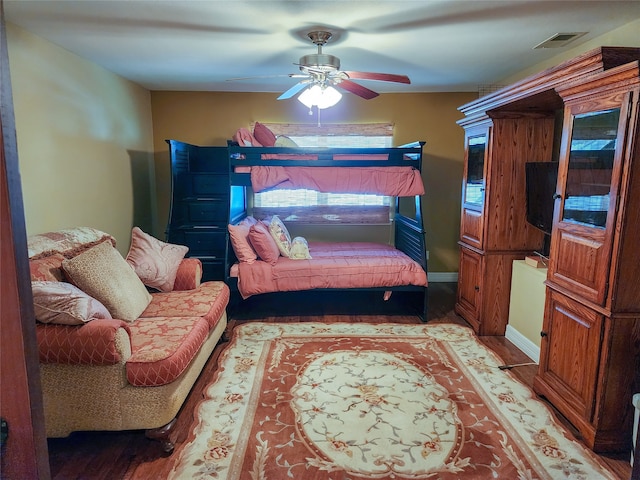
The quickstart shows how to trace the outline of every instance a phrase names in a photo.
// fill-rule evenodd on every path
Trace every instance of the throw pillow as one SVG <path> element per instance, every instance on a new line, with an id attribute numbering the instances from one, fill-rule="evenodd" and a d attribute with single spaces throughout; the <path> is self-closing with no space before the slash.
<path id="1" fill-rule="evenodd" d="M 108 319 L 112 318 L 105 306 L 96 299 L 91 297 L 70 283 L 55 281 L 32 281 L 32 287 L 35 316 L 37 320 L 43 323 L 51 323 L 67 325 L 80 325 L 95 319 Z"/>
<path id="2" fill-rule="evenodd" d="M 275 145 L 276 141 L 276 137 L 274 133 L 270 129 L 264 125 L 258 122 L 256 122 L 254 126 L 253 134 L 256 140 L 264 146 L 267 147 L 271 147 Z"/>
<path id="3" fill-rule="evenodd" d="M 62 265 L 65 273 L 75 285 L 89 295 L 95 298 L 105 306 L 113 318 L 129 321 L 135 320 L 145 309 L 151 301 L 151 296 L 142 282 L 131 267 L 117 250 L 108 242 L 104 242 L 71 259 L 66 259 Z"/>
<path id="4" fill-rule="evenodd" d="M 261 222 L 257 222 L 256 224 L 250 227 L 249 234 L 249 239 L 252 245 L 260 259 L 270 264 L 275 265 L 280 255 L 280 251 L 267 226 Z"/>
<path id="5" fill-rule="evenodd" d="M 64 280 L 64 275 L 62 269 L 62 263 L 65 258 L 62 254 L 57 253 L 52 255 L 33 260 L 29 260 L 29 264 L 31 280 L 42 281 L 57 281 L 59 282 Z"/>
<path id="6" fill-rule="evenodd" d="M 276 138 L 275 145 L 277 147 L 298 147 L 298 145 L 292 139 L 287 136 L 283 135 L 281 135 Z"/>
<path id="7" fill-rule="evenodd" d="M 228 225 L 232 247 L 239 261 L 242 262 L 252 263 L 258 258 L 255 251 L 249 242 L 249 231 L 251 226 L 258 222 L 253 216 L 248 216 L 236 225 Z"/>
<path id="8" fill-rule="evenodd" d="M 109 234 L 91 227 L 72 227 L 74 228 L 65 229 L 39 234 L 29 236 L 27 240 L 28 246 L 28 257 L 33 260 L 51 255 L 55 253 L 60 253 L 66 258 L 71 258 L 96 245 L 105 241 L 109 241 L 116 247 L 116 240 Z"/>
<path id="9" fill-rule="evenodd" d="M 144 232 L 138 227 L 133 227 L 131 245 L 126 260 L 145 285 L 156 289 L 162 292 L 170 292 L 173 288 L 179 266 L 188 251 L 188 247 L 163 242 Z"/>
<path id="10" fill-rule="evenodd" d="M 291 237 L 286 227 L 277 215 L 273 215 L 269 224 L 269 229 L 276 243 L 281 254 L 286 257 L 289 257 L 290 253 L 291 243 Z"/>
<path id="11" fill-rule="evenodd" d="M 291 243 L 290 254 L 289 258 L 294 259 L 311 259 L 312 257 L 310 254 L 307 240 L 303 237 L 298 236 L 294 238 Z"/>
<path id="12" fill-rule="evenodd" d="M 232 138 L 236 142 L 237 142 L 239 146 L 254 147 L 259 147 L 264 146 L 259 143 L 252 133 L 246 128 L 240 128 L 235 133 Z"/>

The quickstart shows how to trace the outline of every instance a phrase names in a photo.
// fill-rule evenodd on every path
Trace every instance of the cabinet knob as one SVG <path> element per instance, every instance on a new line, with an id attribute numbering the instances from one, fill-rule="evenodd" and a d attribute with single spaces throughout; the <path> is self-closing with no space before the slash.
<path id="1" fill-rule="evenodd" d="M 562 195 L 557 193 L 555 193 L 552 198 L 555 200 L 563 198 L 562 197 Z"/>
<path id="2" fill-rule="evenodd" d="M 474 285 L 474 290 L 477 291 L 481 290 L 480 289 L 480 288 L 477 284 L 475 287 Z"/>
<path id="3" fill-rule="evenodd" d="M 540 336 L 544 338 L 544 337 L 548 336 L 547 332 L 543 331 L 541 331 L 540 334 Z"/>

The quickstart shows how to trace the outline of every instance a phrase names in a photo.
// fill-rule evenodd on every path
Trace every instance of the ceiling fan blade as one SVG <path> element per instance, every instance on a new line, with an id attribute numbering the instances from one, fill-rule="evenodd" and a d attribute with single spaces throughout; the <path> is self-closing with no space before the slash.
<path id="1" fill-rule="evenodd" d="M 309 81 L 301 81 L 293 86 L 283 93 L 277 98 L 277 100 L 281 100 L 288 99 L 294 96 L 299 92 L 305 88 L 306 88 L 309 83 Z"/>
<path id="2" fill-rule="evenodd" d="M 356 79 L 373 80 L 393 82 L 408 84 L 411 84 L 409 77 L 405 75 L 402 75 L 383 73 L 366 72 L 348 71 L 343 72 L 346 73 L 350 79 Z"/>
<path id="3" fill-rule="evenodd" d="M 285 77 L 292 78 L 306 78 L 308 75 L 300 74 L 282 74 L 280 75 L 261 75 L 245 77 L 241 77 L 226 79 L 226 81 L 235 81 L 248 80 L 260 78 L 281 78 Z"/>
<path id="4" fill-rule="evenodd" d="M 376 97 L 379 95 L 378 93 L 349 80 L 344 79 L 340 81 L 335 83 L 336 86 L 368 100 Z"/>

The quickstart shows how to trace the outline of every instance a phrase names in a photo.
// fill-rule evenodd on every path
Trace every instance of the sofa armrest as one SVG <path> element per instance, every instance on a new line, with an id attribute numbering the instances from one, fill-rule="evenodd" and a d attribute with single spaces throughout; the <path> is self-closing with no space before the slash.
<path id="1" fill-rule="evenodd" d="M 177 275 L 174 284 L 173 290 L 192 290 L 197 288 L 200 286 L 202 277 L 202 263 L 198 258 L 192 257 L 188 257 L 183 259 L 178 269 Z"/>
<path id="2" fill-rule="evenodd" d="M 37 324 L 36 329 L 40 363 L 56 363 L 60 364 L 111 365 L 126 361 L 131 355 L 130 330 L 125 321 L 113 319 L 97 319 L 79 326 L 72 326 L 56 324 Z"/>

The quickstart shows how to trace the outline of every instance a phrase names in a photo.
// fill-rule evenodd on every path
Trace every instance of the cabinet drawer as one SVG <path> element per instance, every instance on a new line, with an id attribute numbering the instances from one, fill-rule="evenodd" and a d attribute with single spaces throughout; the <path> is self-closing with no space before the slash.
<path id="1" fill-rule="evenodd" d="M 221 194 L 228 194 L 229 186 L 228 181 L 228 177 L 224 175 L 206 174 L 201 174 L 197 175 L 192 175 L 191 178 L 192 189 L 193 195 L 199 196 L 203 196 Z"/>
<path id="2" fill-rule="evenodd" d="M 226 201 L 222 199 L 217 200 L 212 199 L 210 200 L 205 200 L 186 202 L 184 206 L 186 211 L 186 221 L 189 223 L 223 223 L 227 222 L 227 208 Z"/>
<path id="3" fill-rule="evenodd" d="M 184 231 L 184 244 L 189 247 L 189 256 L 209 257 L 209 260 L 220 259 L 224 259 L 226 243 L 226 232 L 221 229 L 217 231 L 195 229 Z"/>
<path id="4" fill-rule="evenodd" d="M 189 171 L 196 173 L 204 172 L 227 173 L 229 168 L 228 163 L 227 151 L 226 147 L 201 147 L 196 152 L 192 151 L 189 157 Z"/>

